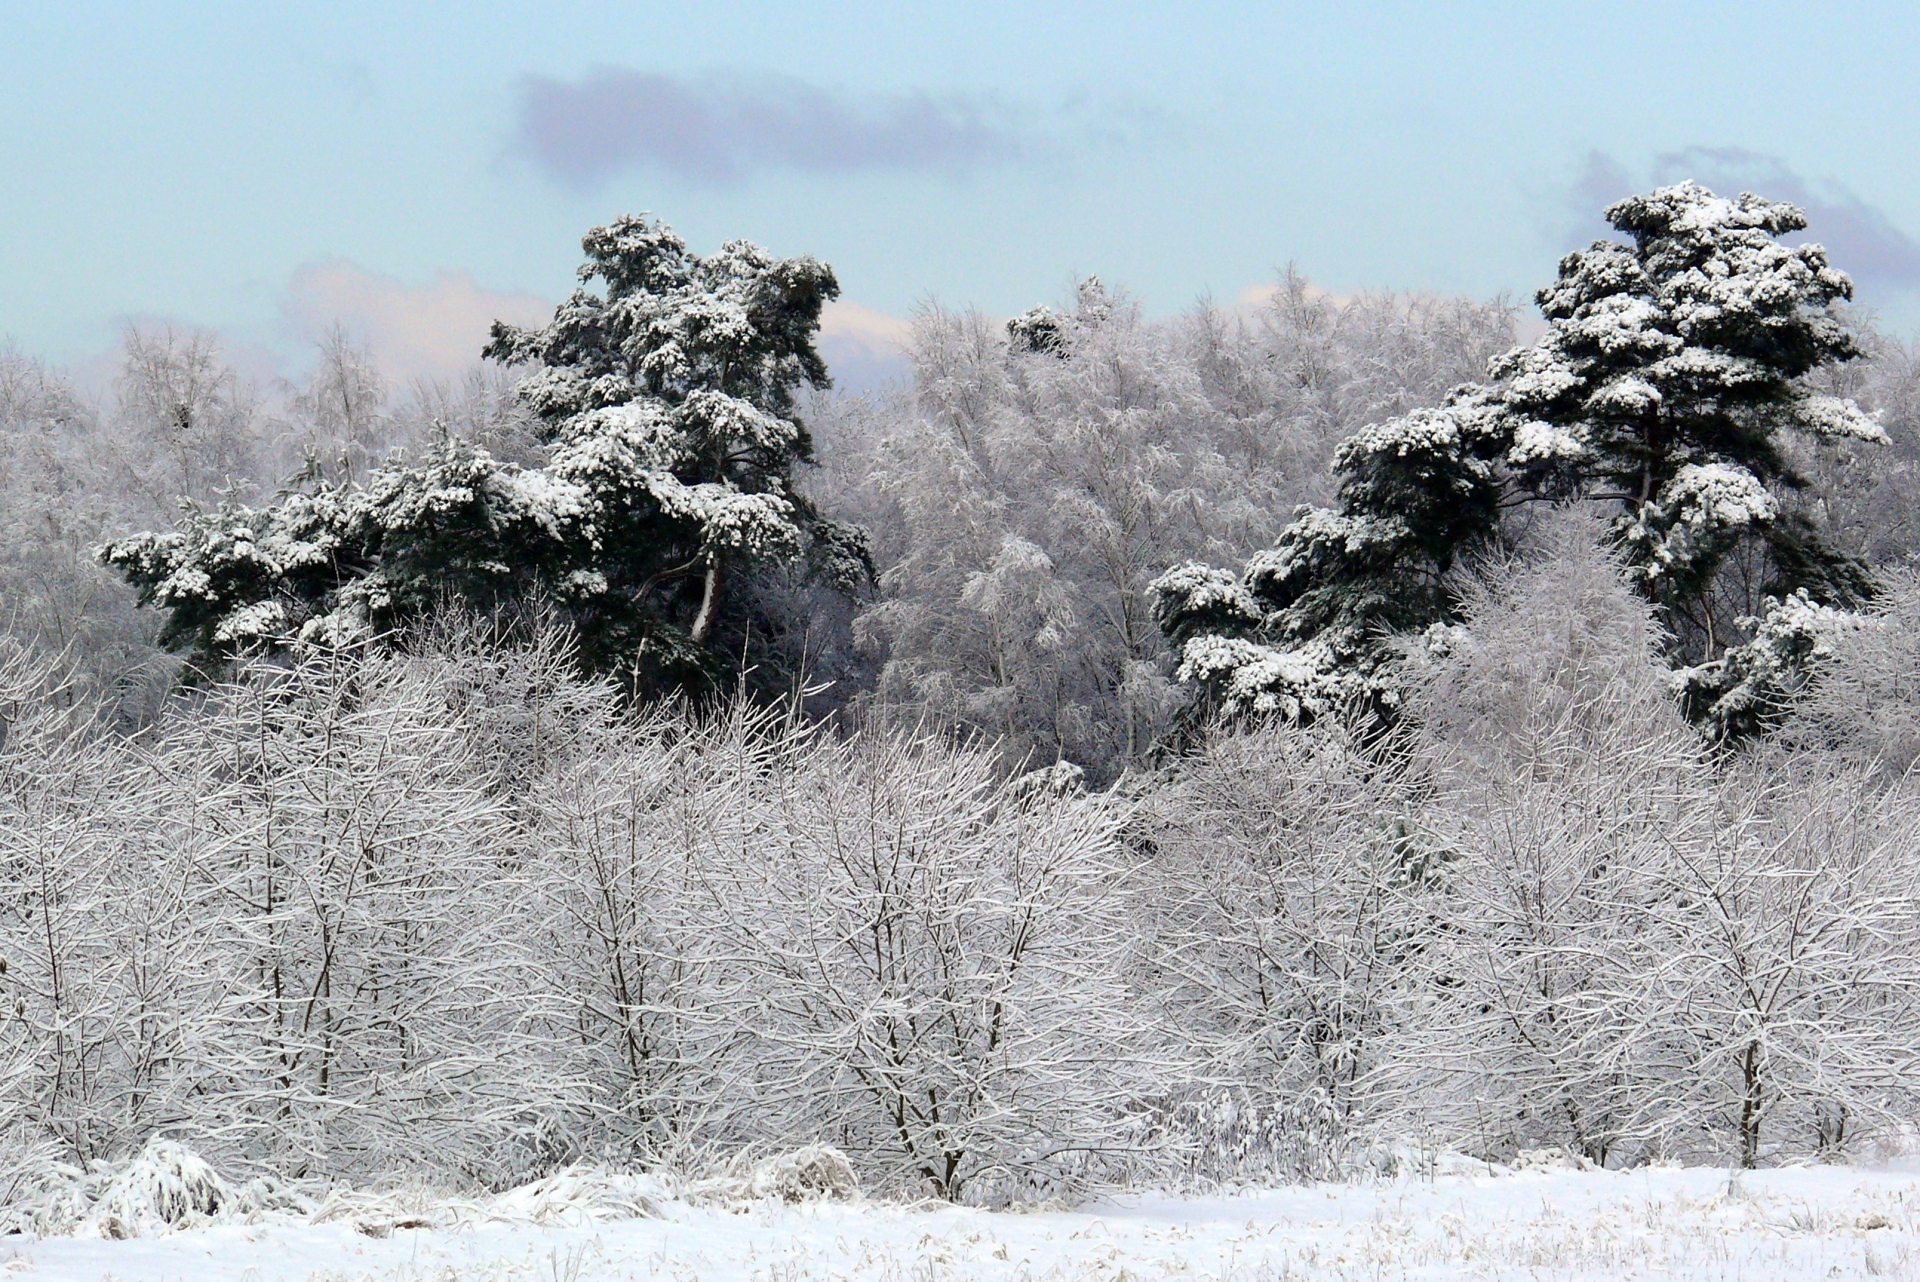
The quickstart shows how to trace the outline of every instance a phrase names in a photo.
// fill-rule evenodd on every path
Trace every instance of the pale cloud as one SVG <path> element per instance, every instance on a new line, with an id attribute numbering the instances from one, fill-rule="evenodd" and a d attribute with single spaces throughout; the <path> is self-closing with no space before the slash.
<path id="1" fill-rule="evenodd" d="M 400 384 L 415 378 L 448 378 L 477 363 L 494 319 L 524 326 L 541 325 L 552 317 L 553 303 L 527 292 L 489 290 L 467 273 L 440 270 L 426 283 L 414 283 L 368 270 L 349 260 L 336 258 L 312 263 L 294 272 L 280 305 L 285 325 L 299 338 L 316 341 L 333 324 L 342 324 L 355 340 L 368 345 L 387 376 Z"/>
<path id="2" fill-rule="evenodd" d="M 823 342 L 829 341 L 848 346 L 856 346 L 874 353 L 893 352 L 904 353 L 910 341 L 912 328 L 910 320 L 850 301 L 837 300 L 824 306 L 819 334 Z"/>
<path id="3" fill-rule="evenodd" d="M 1252 316 L 1268 308 L 1279 294 L 1279 284 L 1270 281 L 1247 285 L 1238 292 L 1227 310 L 1235 315 Z"/>

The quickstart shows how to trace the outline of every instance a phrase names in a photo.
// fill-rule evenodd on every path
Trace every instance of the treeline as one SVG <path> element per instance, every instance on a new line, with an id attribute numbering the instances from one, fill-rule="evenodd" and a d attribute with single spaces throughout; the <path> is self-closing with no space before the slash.
<path id="1" fill-rule="evenodd" d="M 1157 764 L 1192 736 L 1214 686 L 1274 663 L 1337 660 L 1299 694 L 1363 671 L 1395 620 L 1449 618 L 1454 590 L 1432 558 L 1318 565 L 1323 552 L 1290 543 L 1342 500 L 1335 453 L 1364 427 L 1394 435 L 1514 348 L 1516 308 L 1418 296 L 1324 297 L 1290 276 L 1250 315 L 1206 308 L 1157 322 L 1091 280 L 1066 311 L 1039 310 L 1013 327 L 932 307 L 914 320 L 911 385 L 860 399 L 805 391 L 807 340 L 759 337 L 752 346 L 778 396 L 691 375 L 675 390 L 533 362 L 477 364 L 461 384 L 388 389 L 367 353 L 335 333 L 306 383 L 254 389 L 224 365 L 210 336 L 130 332 L 114 395 L 96 406 L 32 360 L 0 356 L 0 610 L 12 631 L 69 656 L 89 696 L 114 700 L 128 726 L 154 717 L 186 661 L 211 677 L 234 654 L 318 628 L 393 632 L 451 602 L 489 612 L 558 608 L 580 632 L 589 666 L 644 692 L 749 688 L 766 699 L 812 684 L 811 711 L 912 708 L 996 739 L 1008 763 L 1070 761 L 1101 783 Z M 1675 664 L 1714 664 L 1752 641 L 1797 580 L 1765 536 L 1818 530 L 1823 550 L 1865 570 L 1900 564 L 1915 545 L 1920 396 L 1913 349 L 1836 307 L 1861 357 L 1815 367 L 1798 386 L 1856 406 L 1887 440 L 1767 430 L 1770 478 L 1737 498 L 1767 519 L 1728 530 L 1677 530 L 1665 542 L 1714 559 L 1690 597 L 1651 582 Z M 1180 566 L 1266 564 L 1277 556 L 1315 565 L 1322 579 L 1284 611 L 1224 623 L 1152 585 L 1236 593 L 1233 576 L 1178 580 Z M 1533 504 L 1605 491 L 1602 480 L 1566 474 L 1500 498 L 1500 523 L 1447 552 L 1461 576 L 1523 534 Z M 678 296 L 641 300 L 676 326 L 709 314 L 716 295 L 693 269 Z M 1262 658 L 1218 668 L 1180 664 L 1193 637 Z M 657 317 L 627 347 L 684 352 L 696 343 Z M 711 420 L 713 403 L 774 432 L 772 449 Z M 1293 641 L 1273 641 L 1274 624 L 1328 600 Z M 1821 644 L 1788 618 L 1771 638 L 1784 650 Z M 1645 509 L 1728 506 L 1720 493 Z M 639 447 L 621 415 L 655 424 Z M 1830 586 L 1810 606 L 1857 604 Z M 553 388 L 591 386 L 610 408 Z M 698 617 L 707 579 L 716 583 L 710 619 Z M 562 341 L 566 327 L 513 341 Z"/>
<path id="2" fill-rule="evenodd" d="M 1911 1115 L 1920 1018 L 1920 805 L 1903 766 L 1914 752 L 1912 586 L 1834 655 L 1831 682 L 1763 756 L 1720 763 L 1675 710 L 1652 619 L 1579 521 L 1558 521 L 1471 603 L 1471 641 L 1406 653 L 1412 714 L 1387 743 L 1360 717 L 1225 733 L 1159 783 L 1089 793 L 1057 769 L 1006 780 L 993 748 L 907 725 L 837 735 L 789 710 L 633 708 L 611 682 L 584 679 L 559 636 L 508 644 L 452 621 L 407 649 L 337 649 L 288 665 L 253 664 L 138 737 L 99 734 L 18 642 L 7 653 L 0 837 L 0 1116 L 10 1164 L 125 1154 L 155 1132 L 180 1136 L 223 1168 L 364 1181 L 398 1173 L 497 1188 L 581 1159 L 686 1165 L 824 1140 L 844 1148 L 872 1187 L 982 1201 L 1054 1195 L 1097 1181 L 1188 1183 L 1341 1175 L 1412 1144 L 1498 1157 L 1561 1144 L 1592 1162 L 1829 1160 L 1898 1142 Z"/>
<path id="3" fill-rule="evenodd" d="M 1145 588 L 1157 574 L 1187 558 L 1240 559 L 1270 542 L 1298 504 L 1330 497 L 1332 450 L 1361 425 L 1437 399 L 1513 342 L 1513 308 L 1413 295 L 1328 299 L 1292 277 L 1251 317 L 1209 308 L 1150 322 L 1133 301 L 1090 283 L 1063 318 L 1077 333 L 1074 359 L 1043 359 L 1009 346 L 1006 328 L 978 314 L 930 310 L 914 320 L 911 386 L 864 398 L 817 395 L 803 409 L 819 445 L 793 481 L 824 512 L 869 532 L 876 577 L 850 598 L 820 591 L 789 568 L 766 566 L 735 600 L 734 649 L 749 643 L 767 689 L 830 683 L 815 709 L 856 701 L 915 706 L 997 738 L 1008 762 L 1070 760 L 1103 781 L 1155 761 L 1183 699 Z M 479 363 L 461 384 L 388 389 L 370 353 L 335 333 L 306 384 L 256 389 L 223 363 L 212 335 L 131 332 L 110 403 L 93 406 L 43 365 L 13 353 L 0 358 L 0 417 L 7 518 L 0 605 L 13 630 L 70 657 L 87 692 L 117 700 L 129 725 L 155 716 L 182 662 L 158 641 L 165 613 L 135 608 L 135 592 L 95 554 L 108 539 L 175 524 L 182 497 L 216 516 L 223 500 L 265 508 L 283 486 L 365 481 L 383 459 L 428 459 L 447 440 L 468 442 L 506 462 L 537 466 L 549 458 L 511 368 Z"/>
<path id="4" fill-rule="evenodd" d="M 914 318 L 911 385 L 867 398 L 834 397 L 814 342 L 830 269 L 735 242 L 704 258 L 648 218 L 593 229 L 581 289 L 539 330 L 500 328 L 464 383 L 393 391 L 342 333 L 305 384 L 250 388 L 206 336 L 130 330 L 114 395 L 98 406 L 25 357 L 0 366 L 0 1140 L 6 1161 L 106 1159 L 170 1133 L 225 1165 L 309 1178 L 376 1179 L 400 1171 L 497 1188 L 579 1159 L 680 1165 L 828 1140 L 877 1187 L 982 1201 L 1046 1196 L 1101 1181 L 1208 1182 L 1338 1175 L 1418 1144 L 1498 1158 L 1559 1145 L 1593 1162 L 1830 1160 L 1896 1145 L 1912 1126 L 1920 1010 L 1917 590 L 1906 565 L 1920 538 L 1920 377 L 1913 349 L 1876 332 L 1817 248 L 1779 244 L 1798 211 L 1682 185 L 1615 208 L 1634 240 L 1571 255 L 1543 299 L 1546 334 L 1517 345 L 1515 308 L 1422 296 L 1324 297 L 1290 274 L 1259 309 L 1155 318 L 1097 281 L 1007 324 L 931 307 Z"/>

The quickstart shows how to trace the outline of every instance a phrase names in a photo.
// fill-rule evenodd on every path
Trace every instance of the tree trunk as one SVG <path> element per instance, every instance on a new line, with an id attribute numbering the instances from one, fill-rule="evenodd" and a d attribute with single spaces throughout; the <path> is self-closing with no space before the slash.
<path id="1" fill-rule="evenodd" d="M 708 562 L 705 570 L 702 600 L 690 632 L 690 638 L 696 644 L 704 645 L 712 633 L 718 613 L 723 571 L 723 557 L 717 553 Z"/>
<path id="2" fill-rule="evenodd" d="M 1761 1124 L 1761 1108 L 1763 1101 L 1759 1048 L 1758 1042 L 1750 1042 L 1743 1052 L 1741 1064 L 1744 1087 L 1739 1124 L 1741 1147 L 1741 1166 L 1750 1170 L 1757 1166 Z"/>

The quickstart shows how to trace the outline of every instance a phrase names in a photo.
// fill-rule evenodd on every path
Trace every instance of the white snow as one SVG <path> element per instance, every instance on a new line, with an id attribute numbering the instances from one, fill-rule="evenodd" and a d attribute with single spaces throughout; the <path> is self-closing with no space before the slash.
<path id="1" fill-rule="evenodd" d="M 372 1236 L 354 1223 L 227 1225 L 126 1240 L 0 1238 L 0 1278 L 70 1282 L 382 1280 L 397 1282 L 598 1282 L 602 1279 L 670 1279 L 677 1282 L 991 1279 L 995 1280 L 1332 1279 L 1896 1279 L 1920 1276 L 1920 1177 L 1909 1171 L 1817 1167 L 1728 1174 L 1725 1170 L 1650 1168 L 1619 1172 L 1560 1169 L 1499 1170 L 1353 1185 L 1316 1185 L 1215 1197 L 1130 1196 L 1060 1212 L 998 1213 L 947 1206 L 765 1200 L 737 1209 L 663 1200 L 655 1217 L 612 1220 L 550 1216 L 545 1223 L 497 1223 L 482 1217 L 392 1217 L 384 1236 Z M 409 1228 L 430 1221 L 459 1227 Z"/>
<path id="2" fill-rule="evenodd" d="M 1515 428 L 1513 445 L 1506 455 L 1509 465 L 1522 468 L 1530 463 L 1580 459 L 1589 452 L 1588 444 L 1577 435 L 1541 421 L 1524 421 Z"/>
<path id="3" fill-rule="evenodd" d="M 1283 650 L 1242 639 L 1204 633 L 1187 641 L 1182 650 L 1182 661 L 1175 674 L 1179 681 L 1205 681 L 1223 673 L 1232 673 L 1222 697 L 1232 708 L 1262 712 L 1283 711 L 1290 717 L 1298 717 L 1303 709 L 1321 712 L 1339 692 L 1331 655 L 1325 643 L 1312 643 L 1297 650 Z"/>
<path id="4" fill-rule="evenodd" d="M 1662 507 L 1677 514 L 1678 522 L 1691 527 L 1739 527 L 1770 522 L 1778 513 L 1778 504 L 1762 482 L 1744 467 L 1723 462 L 1682 466 L 1660 495 Z"/>

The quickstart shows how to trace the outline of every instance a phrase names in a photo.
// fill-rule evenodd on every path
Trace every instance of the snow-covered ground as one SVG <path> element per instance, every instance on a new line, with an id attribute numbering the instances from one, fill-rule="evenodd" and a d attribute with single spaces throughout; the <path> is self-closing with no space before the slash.
<path id="1" fill-rule="evenodd" d="M 364 1216 L 330 1223 L 227 1225 L 124 1241 L 78 1238 L 0 1239 L 0 1278 L 132 1282 L 392 1279 L 396 1282 L 594 1282 L 599 1279 L 666 1279 L 672 1282 L 798 1282 L 817 1278 L 936 1282 L 945 1279 L 1074 1280 L 1456 1279 L 1894 1279 L 1920 1277 L 1920 1177 L 1911 1172 L 1817 1168 L 1751 1172 L 1731 1182 L 1726 1171 L 1653 1169 L 1625 1172 L 1533 1171 L 1293 1188 L 1219 1197 L 1138 1196 L 1091 1204 L 1069 1212 L 995 1213 L 942 1206 L 762 1202 L 741 1210 L 663 1202 L 658 1216 L 566 1226 L 467 1222 L 464 1227 L 408 1228 Z"/>

